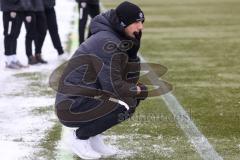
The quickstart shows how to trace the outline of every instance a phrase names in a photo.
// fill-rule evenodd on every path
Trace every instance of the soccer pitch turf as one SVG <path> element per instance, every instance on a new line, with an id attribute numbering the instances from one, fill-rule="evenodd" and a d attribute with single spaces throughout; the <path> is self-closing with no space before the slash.
<path id="1" fill-rule="evenodd" d="M 153 62 L 161 64 L 167 67 L 168 71 L 162 78 L 171 83 L 174 87 L 173 93 L 188 113 L 192 120 L 216 151 L 223 159 L 236 160 L 240 158 L 240 112 L 240 67 L 239 63 L 240 39 L 240 2 L 236 0 L 225 1 L 223 0 L 183 0 L 179 1 L 155 0 L 135 0 L 134 2 L 140 5 L 144 12 L 146 18 L 142 40 L 141 49 L 142 56 L 149 62 Z M 119 144 L 126 148 L 134 149 L 137 153 L 126 159 L 201 159 L 197 151 L 182 131 L 164 103 L 160 98 L 150 98 L 142 103 L 133 119 L 127 122 L 115 127 L 108 133 L 113 135 L 118 134 L 127 135 L 125 139 L 119 140 Z M 113 8 L 121 1 L 112 1 L 104 0 L 103 5 L 107 8 Z"/>
<path id="2" fill-rule="evenodd" d="M 239 56 L 240 46 L 240 1 L 234 0 L 183 0 L 179 1 L 175 0 L 135 0 L 134 2 L 140 6 L 144 12 L 146 17 L 140 52 L 144 59 L 148 62 L 164 65 L 168 68 L 168 72 L 161 78 L 172 84 L 174 88 L 172 94 L 176 97 L 200 132 L 205 136 L 218 155 L 224 159 L 229 160 L 240 160 L 240 128 L 239 124 L 240 120 L 240 73 Z M 120 154 L 107 160 L 125 159 L 134 160 L 199 160 L 203 159 L 196 147 L 178 122 L 178 120 L 169 110 L 169 105 L 168 107 L 160 96 L 153 98 L 149 98 L 140 105 L 131 119 L 112 128 L 105 133 L 106 139 L 109 143 L 114 145 L 121 150 Z M 46 132 L 44 137 L 41 142 L 35 147 L 41 150 L 33 154 L 33 159 L 79 160 L 80 158 L 65 149 L 62 144 L 66 130 L 62 128 L 56 117 L 52 121 L 53 127 Z M 25 73 L 15 75 L 17 76 L 38 81 L 32 85 L 28 88 L 37 96 L 46 95 L 53 98 L 54 92 L 46 86 L 42 87 L 40 79 L 48 76 L 37 73 Z M 73 33 L 69 35 L 70 41 L 68 45 L 67 52 L 73 53 L 77 48 L 77 17 L 73 23 Z M 47 115 L 53 112 L 53 107 L 46 106 L 42 108 L 36 108 L 32 113 L 38 115 Z M 116 0 L 101 0 L 102 3 L 105 8 L 114 8 L 122 1 Z"/>

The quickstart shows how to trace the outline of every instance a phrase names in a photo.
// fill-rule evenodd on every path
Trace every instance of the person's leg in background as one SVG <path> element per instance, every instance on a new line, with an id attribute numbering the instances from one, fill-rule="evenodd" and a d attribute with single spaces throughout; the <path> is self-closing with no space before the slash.
<path id="1" fill-rule="evenodd" d="M 45 9 L 45 13 L 47 21 L 47 28 L 49 32 L 51 39 L 55 49 L 57 50 L 58 54 L 58 55 L 62 55 L 64 53 L 60 38 L 58 31 L 58 27 L 56 15 L 55 10 L 54 8 L 49 8 L 51 9 Z"/>
<path id="2" fill-rule="evenodd" d="M 84 42 L 85 38 L 85 31 L 86 25 L 88 18 L 88 4 L 86 2 L 82 2 L 78 4 L 79 8 L 79 45 Z"/>
<path id="3" fill-rule="evenodd" d="M 24 16 L 23 18 L 26 30 L 25 46 L 26 48 L 26 54 L 28 58 L 28 64 L 32 65 L 37 64 L 37 62 L 35 58 L 32 53 L 32 43 L 36 37 L 36 17 L 35 12 L 27 11 L 24 12 Z"/>
<path id="4" fill-rule="evenodd" d="M 19 69 L 26 66 L 21 64 L 18 60 L 16 55 L 17 45 L 17 39 L 20 33 L 22 22 L 22 16 L 21 12 L 3 12 L 3 17 L 4 35 L 4 45 L 6 60 L 6 68 L 15 69 Z"/>
<path id="5" fill-rule="evenodd" d="M 37 62 L 43 64 L 47 64 L 47 60 L 46 62 L 42 57 L 42 49 L 44 41 L 46 36 L 47 28 L 47 21 L 46 16 L 44 11 L 37 11 L 39 12 L 35 12 L 36 18 L 36 38 L 34 39 L 35 47 L 35 55 Z"/>
<path id="6" fill-rule="evenodd" d="M 100 14 L 100 8 L 99 4 L 91 4 L 89 5 L 88 6 L 88 12 L 90 16 L 92 19 L 99 14 Z M 88 37 L 92 36 L 91 35 L 90 29 L 89 28 Z"/>

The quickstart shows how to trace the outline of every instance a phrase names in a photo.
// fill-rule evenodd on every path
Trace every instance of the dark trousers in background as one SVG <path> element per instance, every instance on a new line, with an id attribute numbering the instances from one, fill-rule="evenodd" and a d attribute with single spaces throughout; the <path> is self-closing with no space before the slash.
<path id="1" fill-rule="evenodd" d="M 26 30 L 26 34 L 25 43 L 26 54 L 28 57 L 32 56 L 32 44 L 33 42 L 36 38 L 36 29 L 35 31 L 36 23 L 36 17 L 35 12 L 25 12 L 23 16 L 22 21 L 24 22 Z M 31 20 L 29 21 L 28 22 L 27 17 L 31 17 Z"/>
<path id="2" fill-rule="evenodd" d="M 16 16 L 15 17 L 11 17 L 10 14 L 10 12 L 3 12 L 3 17 L 4 35 L 4 46 L 5 52 L 3 53 L 7 56 L 15 55 L 16 53 L 17 43 L 17 39 L 20 33 L 22 23 L 23 13 L 19 12 L 16 12 Z"/>
<path id="3" fill-rule="evenodd" d="M 49 32 L 54 48 L 57 50 L 59 55 L 63 54 L 64 53 L 60 38 L 58 31 L 58 26 L 56 16 L 55 9 L 53 8 L 49 8 L 51 9 L 45 9 L 45 13 L 47 21 L 47 28 Z"/>
<path id="4" fill-rule="evenodd" d="M 42 53 L 42 49 L 46 34 L 47 30 L 47 20 L 45 14 L 45 12 L 43 11 L 38 11 L 40 12 L 35 12 L 36 20 L 35 26 L 36 34 L 36 38 L 34 39 L 35 47 L 35 54 L 39 54 L 38 55 Z"/>
<path id="5" fill-rule="evenodd" d="M 80 45 L 83 41 L 84 43 L 84 38 L 86 25 L 88 18 L 89 15 L 92 19 L 93 18 L 100 13 L 100 8 L 98 3 L 98 5 L 90 4 L 86 4 L 86 2 L 82 2 L 78 4 L 79 8 L 79 43 Z M 88 36 L 89 37 L 91 35 L 90 30 Z M 84 5 L 85 4 L 87 5 Z"/>
<path id="6" fill-rule="evenodd" d="M 23 22 L 25 23 L 26 31 L 26 36 L 25 43 L 26 53 L 27 55 L 31 55 L 32 53 L 32 41 L 35 39 L 36 35 L 34 28 L 35 28 L 35 24 L 36 18 L 34 14 L 34 12 L 16 12 L 16 16 L 15 17 L 11 17 L 10 14 L 10 12 L 3 12 L 3 16 L 4 32 L 4 39 L 5 55 L 10 56 L 10 55 L 14 55 L 16 54 L 17 44 L 17 39 L 19 36 L 21 29 L 22 24 Z M 27 21 L 27 17 L 32 17 L 28 20 L 30 21 Z"/>

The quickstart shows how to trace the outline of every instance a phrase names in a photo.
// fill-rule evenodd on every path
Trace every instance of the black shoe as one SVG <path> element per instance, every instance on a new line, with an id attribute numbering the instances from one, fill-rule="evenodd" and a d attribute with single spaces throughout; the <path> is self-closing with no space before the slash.
<path id="1" fill-rule="evenodd" d="M 38 63 L 47 64 L 47 61 L 43 60 L 41 54 L 36 54 L 36 59 Z"/>
<path id="2" fill-rule="evenodd" d="M 61 48 L 59 51 L 58 49 L 58 55 L 60 55 L 64 54 L 64 52 Z"/>
<path id="3" fill-rule="evenodd" d="M 31 57 L 28 57 L 28 64 L 30 65 L 34 65 L 38 63 L 39 62 L 35 59 L 37 58 L 33 56 L 29 56 Z"/>

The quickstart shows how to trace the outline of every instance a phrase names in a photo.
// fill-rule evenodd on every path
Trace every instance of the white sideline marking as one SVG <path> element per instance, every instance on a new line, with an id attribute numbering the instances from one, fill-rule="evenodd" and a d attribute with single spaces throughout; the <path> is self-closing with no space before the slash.
<path id="1" fill-rule="evenodd" d="M 224 159 L 220 156 L 218 154 L 214 149 L 205 136 L 200 132 L 196 126 L 191 120 L 189 116 L 182 106 L 176 98 L 171 92 L 168 93 L 161 96 L 164 101 L 178 123 L 191 142 L 194 146 L 201 157 L 205 160 L 222 160 Z M 157 84 L 162 86 L 164 84 L 158 81 L 159 78 L 154 72 L 150 66 L 146 66 L 147 68 L 150 72 L 148 77 L 152 84 L 156 85 Z M 139 54 L 140 57 L 142 62 L 146 62 L 143 57 Z"/>

